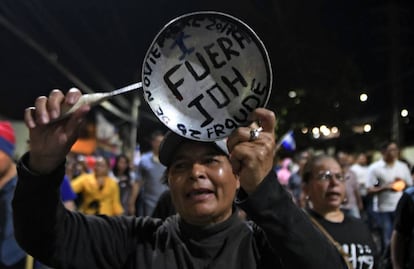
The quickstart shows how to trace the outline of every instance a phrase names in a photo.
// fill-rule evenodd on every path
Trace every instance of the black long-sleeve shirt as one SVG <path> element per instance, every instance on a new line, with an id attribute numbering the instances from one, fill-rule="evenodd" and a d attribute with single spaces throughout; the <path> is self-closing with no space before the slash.
<path id="1" fill-rule="evenodd" d="M 247 214 L 252 221 L 243 221 L 238 218 L 236 212 L 225 222 L 205 227 L 196 227 L 189 224 L 176 215 L 165 220 L 143 217 L 127 217 L 87 216 L 77 212 L 71 212 L 65 209 L 60 201 L 59 186 L 64 174 L 64 163 L 52 174 L 40 176 L 28 171 L 26 164 L 30 154 L 26 154 L 18 164 L 18 183 L 13 202 L 15 231 L 17 240 L 26 251 L 42 262 L 56 268 L 135 268 L 178 268 L 182 269 L 193 268 L 244 268 L 248 269 L 257 268 L 345 268 L 338 252 L 311 223 L 303 212 L 295 206 L 287 192 L 280 186 L 273 171 L 267 176 L 254 193 L 247 196 L 242 190 L 238 194 L 236 202 Z"/>

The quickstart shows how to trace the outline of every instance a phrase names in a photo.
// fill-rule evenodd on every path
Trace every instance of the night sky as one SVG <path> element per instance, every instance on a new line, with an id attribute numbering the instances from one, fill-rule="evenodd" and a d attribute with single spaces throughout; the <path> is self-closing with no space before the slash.
<path id="1" fill-rule="evenodd" d="M 202 10 L 214 10 L 228 13 L 241 19 L 251 27 L 263 41 L 269 52 L 274 74 L 274 85 L 268 107 L 276 112 L 279 119 L 279 136 L 291 128 L 295 131 L 299 146 L 305 147 L 310 144 L 324 146 L 328 143 L 349 146 L 349 139 L 370 148 L 377 142 L 391 137 L 391 117 L 394 103 L 414 114 L 413 88 L 414 80 L 414 21 L 412 1 L 360 1 L 354 0 L 322 1 L 278 1 L 258 0 L 200 1 L 180 0 L 176 1 L 156 0 L 148 1 L 118 0 L 73 0 L 69 1 L 1 0 L 0 5 L 0 79 L 1 83 L 0 116 L 17 120 L 23 119 L 23 109 L 33 104 L 36 97 L 47 93 L 54 88 L 66 90 L 75 85 L 74 80 L 68 79 L 69 74 L 93 89 L 107 91 L 140 81 L 141 66 L 146 51 L 159 30 L 170 20 L 185 13 Z M 322 124 L 341 127 L 343 137 L 330 142 L 317 142 L 299 132 L 304 127 L 320 126 Z M 162 127 L 144 102 L 140 108 L 139 137 L 143 139 L 145 135 L 141 130 Z M 413 143 L 413 116 L 401 120 L 401 141 L 406 144 Z M 352 125 L 370 123 L 373 127 L 371 134 L 363 136 L 352 133 Z M 358 97 L 364 91 L 370 96 L 366 103 L 360 104 Z M 123 126 L 125 122 L 108 114 L 116 125 Z M 287 97 L 290 90 L 295 90 L 299 95 L 294 99 Z M 116 101 L 116 106 L 123 111 L 129 111 Z"/>

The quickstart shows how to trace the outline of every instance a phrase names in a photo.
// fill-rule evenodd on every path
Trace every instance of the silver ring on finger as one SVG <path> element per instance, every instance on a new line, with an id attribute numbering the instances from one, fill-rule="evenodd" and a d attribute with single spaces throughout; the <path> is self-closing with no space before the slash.
<path id="1" fill-rule="evenodd" d="M 257 128 L 253 128 L 255 129 L 252 128 L 250 131 L 250 136 L 249 141 L 254 141 L 258 139 L 260 135 L 260 132 L 264 129 L 261 127 Z"/>

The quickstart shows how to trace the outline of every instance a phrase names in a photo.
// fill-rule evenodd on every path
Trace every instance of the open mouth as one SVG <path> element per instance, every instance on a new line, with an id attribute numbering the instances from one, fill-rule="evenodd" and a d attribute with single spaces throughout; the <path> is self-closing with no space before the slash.
<path id="1" fill-rule="evenodd" d="M 341 197 L 341 193 L 337 192 L 327 192 L 325 195 L 325 197 L 330 198 L 339 198 Z"/>
<path id="2" fill-rule="evenodd" d="M 211 190 L 203 188 L 199 188 L 201 189 L 195 189 L 186 194 L 186 197 L 191 198 L 195 198 L 199 199 L 206 198 L 211 195 L 215 193 Z"/>

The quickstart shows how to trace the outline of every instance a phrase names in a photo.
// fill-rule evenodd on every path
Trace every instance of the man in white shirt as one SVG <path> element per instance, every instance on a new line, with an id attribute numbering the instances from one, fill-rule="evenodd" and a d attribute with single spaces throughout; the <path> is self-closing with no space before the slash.
<path id="1" fill-rule="evenodd" d="M 413 184 L 410 172 L 408 166 L 403 162 L 398 160 L 399 154 L 399 148 L 395 142 L 387 142 L 381 147 L 382 159 L 375 162 L 370 165 L 367 186 L 368 194 L 372 194 L 376 196 L 377 202 L 374 206 L 373 210 L 378 213 L 380 220 L 380 224 L 382 231 L 382 241 L 383 251 L 389 244 L 392 231 L 396 207 L 399 200 L 405 187 Z"/>
<path id="2" fill-rule="evenodd" d="M 355 163 L 354 163 L 350 166 L 350 170 L 354 172 L 356 176 L 359 186 L 359 191 L 361 195 L 362 196 L 366 196 L 367 192 L 366 187 L 368 176 L 368 162 L 367 157 L 365 153 L 358 153 L 355 158 Z"/>

